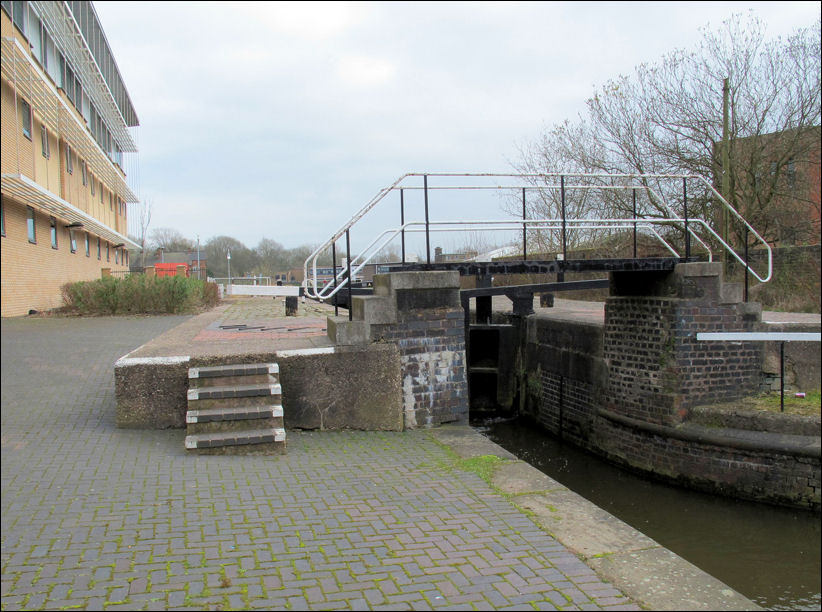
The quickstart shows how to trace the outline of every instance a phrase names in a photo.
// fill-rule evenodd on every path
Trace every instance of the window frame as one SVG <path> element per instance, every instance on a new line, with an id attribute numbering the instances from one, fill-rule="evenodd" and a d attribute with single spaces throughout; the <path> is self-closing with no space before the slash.
<path id="1" fill-rule="evenodd" d="M 70 251 L 72 253 L 76 253 L 77 251 L 77 245 L 75 231 L 74 229 L 69 229 Z"/>
<path id="2" fill-rule="evenodd" d="M 90 257 L 90 238 L 88 232 L 85 232 L 85 253 L 86 257 Z"/>
<path id="3" fill-rule="evenodd" d="M 65 143 L 66 165 L 66 172 L 69 174 L 73 174 L 73 158 L 72 154 L 71 147 L 68 143 Z"/>
<path id="4" fill-rule="evenodd" d="M 58 233 L 57 221 L 55 217 L 50 217 L 50 229 L 51 247 L 56 250 L 59 248 Z"/>
<path id="5" fill-rule="evenodd" d="M 27 229 L 28 239 L 29 243 L 33 244 L 37 244 L 36 219 L 36 213 L 33 207 L 27 205 Z"/>
<path id="6" fill-rule="evenodd" d="M 21 109 L 21 118 L 23 135 L 31 142 L 32 138 L 33 118 L 30 104 L 24 99 L 20 97 Z"/>
<path id="7" fill-rule="evenodd" d="M 50 159 L 50 143 L 48 134 L 48 130 L 44 122 L 41 126 L 41 144 L 42 156 L 47 159 Z"/>

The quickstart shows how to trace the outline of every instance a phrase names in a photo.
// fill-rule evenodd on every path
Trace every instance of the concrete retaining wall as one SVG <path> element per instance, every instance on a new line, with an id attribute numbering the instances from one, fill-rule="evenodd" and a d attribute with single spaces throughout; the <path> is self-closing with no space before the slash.
<path id="1" fill-rule="evenodd" d="M 192 358 L 185 356 L 157 358 L 122 358 L 115 364 L 116 416 L 118 427 L 155 429 L 184 428 L 187 405 L 188 368 L 234 363 L 262 363 L 275 361 L 279 364 L 283 395 L 284 422 L 287 429 L 320 429 L 403 430 L 399 350 L 394 346 L 385 344 L 360 347 L 341 347 L 297 350 L 203 358 Z"/>

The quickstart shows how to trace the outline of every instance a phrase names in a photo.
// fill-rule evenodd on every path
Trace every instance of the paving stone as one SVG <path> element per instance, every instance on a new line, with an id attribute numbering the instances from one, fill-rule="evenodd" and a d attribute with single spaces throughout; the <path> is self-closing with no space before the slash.
<path id="1" fill-rule="evenodd" d="M 9 609 L 21 607 L 26 596 L 40 608 L 80 607 L 86 609 L 213 609 L 226 603 L 237 609 L 495 609 L 533 602 L 534 609 L 575 608 L 559 591 L 581 606 L 639 609 L 475 475 L 451 469 L 452 457 L 424 430 L 405 432 L 289 432 L 289 455 L 224 457 L 185 455 L 182 445 L 184 430 L 133 431 L 116 429 L 113 369 L 115 360 L 186 318 L 180 317 L 2 320 L 2 424 L 3 606 Z M 232 585 L 221 585 L 225 574 Z"/>

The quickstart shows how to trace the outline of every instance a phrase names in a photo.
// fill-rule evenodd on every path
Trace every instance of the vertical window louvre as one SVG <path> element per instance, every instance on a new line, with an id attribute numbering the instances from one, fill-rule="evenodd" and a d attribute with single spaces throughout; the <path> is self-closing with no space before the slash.
<path id="1" fill-rule="evenodd" d="M 57 222 L 54 217 L 50 217 L 50 229 L 51 245 L 53 249 L 58 249 L 58 243 Z"/>
<path id="2" fill-rule="evenodd" d="M 70 145 L 66 144 L 65 143 L 66 165 L 66 169 L 67 173 L 72 174 L 73 172 L 73 161 L 71 149 Z"/>
<path id="3" fill-rule="evenodd" d="M 32 207 L 28 206 L 27 209 L 27 227 L 28 239 L 30 243 L 36 244 L 36 235 L 35 216 L 35 212 Z"/>
<path id="4" fill-rule="evenodd" d="M 70 244 L 70 249 L 71 253 L 76 253 L 77 249 L 75 230 L 71 229 L 69 230 Z"/>
<path id="5" fill-rule="evenodd" d="M 110 262 L 110 245 L 111 244 L 107 243 L 106 248 L 106 261 L 109 262 Z"/>
<path id="6" fill-rule="evenodd" d="M 85 160 L 81 160 L 82 182 L 85 187 L 88 183 L 88 177 L 87 164 Z"/>
<path id="7" fill-rule="evenodd" d="M 90 238 L 88 233 L 86 233 L 85 236 L 85 253 L 87 257 L 90 257 Z"/>
<path id="8" fill-rule="evenodd" d="M 94 196 L 95 194 L 95 179 L 92 175 L 90 182 L 90 186 L 91 196 Z"/>
<path id="9" fill-rule="evenodd" d="M 97 259 L 100 260 L 101 258 L 101 240 L 99 236 L 97 239 Z"/>

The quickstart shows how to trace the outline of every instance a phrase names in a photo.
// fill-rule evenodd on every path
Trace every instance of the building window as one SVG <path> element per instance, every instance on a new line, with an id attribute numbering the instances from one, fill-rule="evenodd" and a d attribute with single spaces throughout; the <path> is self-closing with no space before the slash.
<path id="1" fill-rule="evenodd" d="M 107 243 L 106 248 L 106 261 L 109 262 L 110 262 L 110 244 Z"/>
<path id="2" fill-rule="evenodd" d="M 4 201 L 0 195 L 0 235 L 4 236 L 6 235 L 5 226 L 5 210 Z"/>
<path id="3" fill-rule="evenodd" d="M 73 158 L 70 145 L 66 144 L 65 145 L 66 169 L 67 173 L 72 174 L 73 172 Z"/>
<path id="4" fill-rule="evenodd" d="M 51 245 L 53 249 L 57 249 L 58 247 L 57 222 L 55 218 L 51 216 L 50 221 L 50 229 Z"/>
<path id="5" fill-rule="evenodd" d="M 93 176 L 92 175 L 90 182 L 90 186 L 91 196 L 94 196 L 95 194 L 95 182 L 96 182 Z"/>
<path id="6" fill-rule="evenodd" d="M 22 1 L 12 1 L 12 17 L 15 24 L 21 32 L 26 33 L 25 23 L 26 17 L 26 3 Z"/>
<path id="7" fill-rule="evenodd" d="M 28 239 L 31 244 L 36 244 L 35 210 L 29 206 L 27 208 L 27 225 Z"/>
<path id="8" fill-rule="evenodd" d="M 786 173 L 789 190 L 794 191 L 796 188 L 796 167 L 794 158 L 790 158 L 787 163 L 786 169 Z"/>
<path id="9" fill-rule="evenodd" d="M 82 182 L 85 187 L 88 183 L 88 176 L 87 165 L 85 160 L 82 160 L 80 163 L 82 174 Z"/>
<path id="10" fill-rule="evenodd" d="M 50 145 L 48 135 L 48 131 L 44 123 L 41 127 L 41 140 L 42 154 L 46 159 L 50 159 Z"/>
<path id="11" fill-rule="evenodd" d="M 87 257 L 90 257 L 90 238 L 87 232 L 85 235 L 85 253 Z"/>
<path id="12" fill-rule="evenodd" d="M 113 195 L 110 191 L 109 196 L 110 211 L 113 211 Z"/>
<path id="13" fill-rule="evenodd" d="M 30 140 L 31 140 L 32 128 L 32 120 L 31 107 L 25 100 L 21 100 L 21 114 L 22 128 L 24 136 Z"/>
<path id="14" fill-rule="evenodd" d="M 120 262 L 120 250 L 119 248 L 115 248 L 115 262 L 118 266 Z"/>
<path id="15" fill-rule="evenodd" d="M 71 253 L 76 253 L 77 249 L 75 230 L 71 229 L 69 230 L 70 244 L 70 249 Z"/>
<path id="16" fill-rule="evenodd" d="M 101 180 L 100 182 L 100 193 L 99 191 L 100 202 L 102 205 L 103 201 L 103 184 Z"/>
<path id="17" fill-rule="evenodd" d="M 97 241 L 97 259 L 100 260 L 101 258 L 101 240 L 98 236 Z"/>

